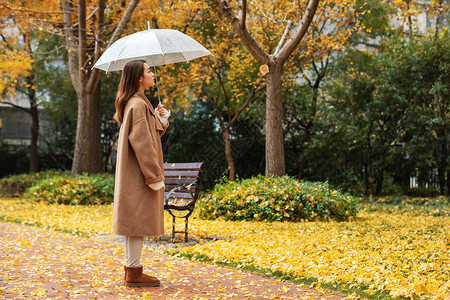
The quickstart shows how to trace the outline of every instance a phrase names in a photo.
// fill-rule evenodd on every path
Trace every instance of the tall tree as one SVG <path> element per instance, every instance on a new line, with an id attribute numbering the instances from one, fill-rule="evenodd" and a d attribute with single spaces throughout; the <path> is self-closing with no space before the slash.
<path id="1" fill-rule="evenodd" d="M 306 8 L 303 7 L 304 13 L 298 25 L 294 26 L 292 19 L 298 16 L 290 10 L 290 19 L 285 21 L 286 27 L 275 49 L 264 50 L 263 46 L 255 39 L 255 35 L 250 32 L 247 26 L 247 1 L 243 0 L 240 11 L 236 14 L 235 10 L 228 0 L 212 0 L 215 4 L 222 12 L 240 38 L 241 41 L 252 55 L 263 68 L 266 73 L 266 138 L 266 175 L 285 175 L 285 165 L 282 122 L 283 107 L 282 100 L 282 84 L 283 66 L 286 61 L 305 35 L 309 26 L 312 21 L 318 6 L 320 0 L 309 0 Z M 292 33 L 290 32 L 292 27 L 296 30 Z"/>
<path id="2" fill-rule="evenodd" d="M 15 6 L 15 3 L 0 3 L 3 8 L 11 14 L 11 18 L 21 20 L 20 28 L 45 28 L 49 32 L 64 36 L 67 52 L 70 77 L 77 95 L 78 108 L 77 129 L 75 147 L 72 168 L 72 175 L 84 172 L 102 172 L 101 131 L 100 89 L 99 87 L 100 71 L 96 69 L 91 70 L 91 66 L 102 54 L 104 44 L 109 40 L 109 45 L 120 38 L 137 5 L 140 0 L 130 0 L 128 7 L 125 2 L 114 2 L 106 5 L 106 0 L 81 0 L 77 1 L 59 0 L 44 1 L 34 0 L 27 0 L 20 6 Z M 112 31 L 108 28 L 116 28 Z"/>
<path id="3" fill-rule="evenodd" d="M 283 76 L 289 67 L 286 63 L 300 44 L 302 51 L 312 40 L 307 38 L 310 25 L 320 19 L 320 15 L 325 19 L 329 14 L 334 15 L 333 11 L 341 12 L 341 18 L 346 11 L 353 12 L 354 1 L 341 1 L 337 3 L 316 0 L 302 1 L 289 1 L 254 3 L 248 3 L 244 0 L 233 7 L 232 2 L 227 0 L 213 0 L 212 2 L 218 7 L 239 37 L 242 43 L 261 66 L 261 70 L 266 76 L 266 175 L 283 175 L 285 171 L 285 165 L 282 122 L 283 114 L 282 89 L 283 83 Z M 335 46 L 329 41 L 331 48 Z M 319 20 L 318 24 L 323 23 Z"/>
<path id="4" fill-rule="evenodd" d="M 65 39 L 67 47 L 70 76 L 78 98 L 78 108 L 77 129 L 72 170 L 72 176 L 84 172 L 93 173 L 102 171 L 101 132 L 100 92 L 99 88 L 100 70 L 90 68 L 102 54 L 107 32 L 105 25 L 106 17 L 111 18 L 120 13 L 121 7 L 118 11 L 110 10 L 106 16 L 106 0 L 98 0 L 97 6 L 92 0 L 87 7 L 86 0 L 79 0 L 77 4 L 66 0 L 61 0 L 61 7 L 64 14 L 63 20 Z M 120 38 L 137 5 L 140 0 L 131 0 L 116 27 L 109 40 L 108 46 Z"/>

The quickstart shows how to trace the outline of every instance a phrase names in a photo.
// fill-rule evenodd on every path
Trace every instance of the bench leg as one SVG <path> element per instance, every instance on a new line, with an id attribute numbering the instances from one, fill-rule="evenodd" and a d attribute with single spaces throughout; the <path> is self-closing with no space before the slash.
<path id="1" fill-rule="evenodd" d="M 172 233 L 172 237 L 174 241 L 175 237 L 175 216 L 173 216 L 173 221 L 172 225 L 173 223 L 172 230 L 173 228 Z"/>
<path id="2" fill-rule="evenodd" d="M 188 218 L 185 218 L 185 241 L 187 244 L 188 240 Z"/>

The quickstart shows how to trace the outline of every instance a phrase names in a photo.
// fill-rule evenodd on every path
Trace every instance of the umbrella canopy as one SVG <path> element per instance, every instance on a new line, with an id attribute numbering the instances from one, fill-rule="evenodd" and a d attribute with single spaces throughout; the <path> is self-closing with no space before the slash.
<path id="1" fill-rule="evenodd" d="M 107 72 L 122 70 L 125 64 L 130 61 L 141 59 L 146 61 L 149 66 L 156 66 L 180 62 L 186 62 L 196 58 L 211 55 L 209 51 L 199 43 L 190 37 L 176 30 L 166 29 L 148 29 L 124 37 L 118 40 L 109 47 L 98 60 L 93 67 Z"/>

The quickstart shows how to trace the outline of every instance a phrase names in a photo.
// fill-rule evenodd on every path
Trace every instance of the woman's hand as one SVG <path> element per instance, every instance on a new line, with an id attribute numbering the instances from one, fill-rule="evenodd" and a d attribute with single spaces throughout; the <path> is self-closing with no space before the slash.
<path id="1" fill-rule="evenodd" d="M 170 111 L 166 110 L 160 102 L 157 107 L 157 109 L 159 113 L 159 115 L 163 118 L 168 118 L 170 115 Z"/>
<path id="2" fill-rule="evenodd" d="M 155 111 L 158 117 L 162 124 L 167 125 L 168 125 L 168 118 L 170 115 L 171 114 L 170 111 L 166 110 L 163 106 L 162 104 L 158 104 L 158 106 Z"/>

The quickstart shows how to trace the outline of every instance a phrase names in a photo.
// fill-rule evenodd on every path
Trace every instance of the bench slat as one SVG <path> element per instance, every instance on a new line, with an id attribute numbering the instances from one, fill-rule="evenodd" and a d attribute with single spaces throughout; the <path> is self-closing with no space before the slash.
<path id="1" fill-rule="evenodd" d="M 179 171 L 165 170 L 164 172 L 164 176 L 167 177 L 181 178 L 184 177 L 198 177 L 200 172 L 201 172 L 200 170 L 194 171 Z"/>
<path id="2" fill-rule="evenodd" d="M 190 184 L 197 180 L 197 178 L 193 177 L 184 177 L 180 178 L 176 177 L 165 177 L 165 184 L 168 185 L 172 184 L 175 185 L 186 184 Z"/>
<path id="3" fill-rule="evenodd" d="M 189 193 L 178 192 L 174 192 L 173 194 L 172 192 L 171 198 L 182 199 L 192 199 L 192 195 Z M 168 192 L 164 192 L 166 198 L 168 194 L 170 193 Z"/>
<path id="4" fill-rule="evenodd" d="M 164 169 L 167 170 L 183 170 L 188 169 L 192 170 L 197 169 L 202 169 L 204 163 L 165 163 L 164 165 Z"/>

